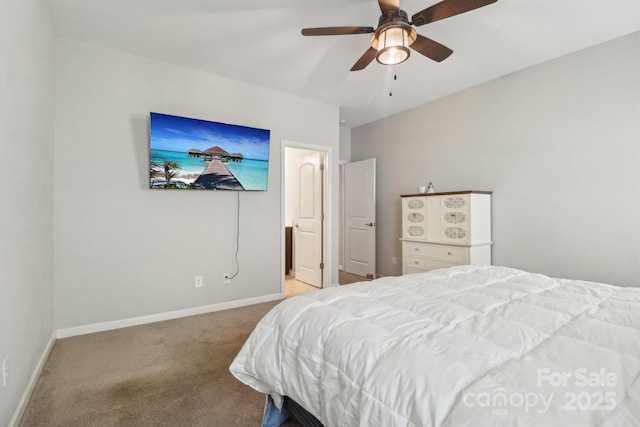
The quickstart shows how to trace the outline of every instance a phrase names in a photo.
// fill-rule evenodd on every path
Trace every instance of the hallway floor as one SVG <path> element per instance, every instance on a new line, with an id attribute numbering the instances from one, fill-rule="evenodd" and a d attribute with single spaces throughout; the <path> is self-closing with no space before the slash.
<path id="1" fill-rule="evenodd" d="M 285 298 L 288 298 L 308 292 L 318 290 L 319 288 L 313 286 L 303 282 L 296 280 L 294 276 L 286 275 L 285 280 Z M 364 277 L 349 273 L 339 270 L 339 281 L 340 285 L 344 285 L 369 280 L 365 277 Z"/>

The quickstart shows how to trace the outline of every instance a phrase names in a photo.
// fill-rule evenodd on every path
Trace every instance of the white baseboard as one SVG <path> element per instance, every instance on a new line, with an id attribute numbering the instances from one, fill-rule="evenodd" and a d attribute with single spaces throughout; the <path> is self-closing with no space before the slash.
<path id="1" fill-rule="evenodd" d="M 187 309 L 149 315 L 112 321 L 97 323 L 67 328 L 58 329 L 56 333 L 57 339 L 117 329 L 168 320 L 219 311 L 283 299 L 282 295 L 279 293 L 257 297 L 191 308 Z"/>
<path id="2" fill-rule="evenodd" d="M 33 372 L 21 397 L 10 421 L 7 427 L 17 427 L 20 422 L 35 386 L 45 364 L 56 340 L 56 334 L 54 331 L 44 350 Z"/>

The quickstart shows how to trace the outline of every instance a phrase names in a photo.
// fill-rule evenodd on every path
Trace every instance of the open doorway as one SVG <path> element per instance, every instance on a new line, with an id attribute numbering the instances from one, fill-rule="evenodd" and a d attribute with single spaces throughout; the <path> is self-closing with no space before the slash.
<path id="1" fill-rule="evenodd" d="M 327 171 L 328 153 L 313 146 L 286 143 L 283 148 L 283 190 L 285 250 L 285 278 L 282 290 L 287 297 L 322 288 L 326 282 L 325 260 L 327 259 L 327 228 L 326 223 L 327 203 Z"/>

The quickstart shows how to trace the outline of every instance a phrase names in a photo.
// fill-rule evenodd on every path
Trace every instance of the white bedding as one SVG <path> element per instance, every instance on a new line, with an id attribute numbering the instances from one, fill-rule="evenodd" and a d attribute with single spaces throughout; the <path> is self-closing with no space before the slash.
<path id="1" fill-rule="evenodd" d="M 230 367 L 233 376 L 257 390 L 272 395 L 276 401 L 287 394 L 328 426 L 503 426 L 524 425 L 565 426 L 603 425 L 640 426 L 640 288 L 627 288 L 589 282 L 558 279 L 502 267 L 482 266 L 461 266 L 426 273 L 387 278 L 313 292 L 283 301 L 261 320 Z"/>

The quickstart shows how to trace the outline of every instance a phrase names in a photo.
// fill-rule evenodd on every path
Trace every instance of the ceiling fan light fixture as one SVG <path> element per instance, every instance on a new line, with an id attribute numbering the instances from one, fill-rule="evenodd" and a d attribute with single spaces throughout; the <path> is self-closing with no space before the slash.
<path id="1" fill-rule="evenodd" d="M 447 47 L 429 38 L 417 34 L 414 27 L 427 24 L 474 10 L 496 2 L 498 0 L 443 0 L 413 15 L 410 20 L 406 11 L 400 9 L 400 0 L 377 0 L 381 13 L 377 27 L 346 26 L 334 27 L 304 28 L 301 33 L 305 36 L 344 35 L 349 34 L 372 34 L 370 41 L 370 46 L 352 67 L 350 71 L 358 71 L 365 68 L 376 58 L 377 62 L 386 65 L 395 65 L 406 61 L 410 55 L 409 47 L 424 56 L 437 62 L 442 62 L 454 52 Z"/>
<path id="2" fill-rule="evenodd" d="M 372 37 L 372 47 L 377 48 L 376 60 L 383 65 L 393 65 L 401 63 L 405 61 L 409 58 L 410 54 L 409 46 L 415 41 L 415 32 L 410 28 L 402 26 L 389 26 L 384 28 Z"/>

